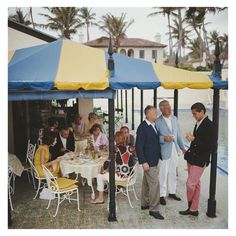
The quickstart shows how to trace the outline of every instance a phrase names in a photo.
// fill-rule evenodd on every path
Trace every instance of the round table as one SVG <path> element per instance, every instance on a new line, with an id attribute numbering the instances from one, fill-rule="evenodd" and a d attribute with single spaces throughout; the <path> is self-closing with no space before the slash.
<path id="1" fill-rule="evenodd" d="M 95 194 L 94 189 L 92 183 L 92 179 L 97 177 L 98 174 L 100 169 L 104 162 L 107 158 L 106 154 L 101 157 L 94 160 L 88 157 L 86 158 L 79 157 L 78 153 L 70 152 L 61 157 L 60 166 L 63 176 L 67 175 L 71 173 L 81 174 L 81 177 L 85 178 L 92 191 L 91 196 L 93 200 L 95 198 Z"/>

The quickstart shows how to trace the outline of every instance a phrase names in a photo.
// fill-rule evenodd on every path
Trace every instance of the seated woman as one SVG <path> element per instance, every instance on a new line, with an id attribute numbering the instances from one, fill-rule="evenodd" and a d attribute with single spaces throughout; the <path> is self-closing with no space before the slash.
<path id="1" fill-rule="evenodd" d="M 105 134 L 103 133 L 102 132 L 101 125 L 99 124 L 94 124 L 90 130 L 90 136 L 88 140 L 89 148 L 90 149 L 100 150 L 102 149 L 106 150 L 108 146 L 108 140 Z"/>
<path id="2" fill-rule="evenodd" d="M 95 113 L 91 112 L 92 113 L 89 113 L 88 117 L 88 121 L 89 121 L 85 126 L 85 134 L 88 135 L 90 130 L 94 124 L 100 124 L 101 126 L 101 130 L 103 130 L 102 124 L 101 121 L 100 121 Z"/>
<path id="3" fill-rule="evenodd" d="M 132 150 L 130 150 L 129 146 L 126 146 L 126 137 L 123 136 L 121 132 L 116 132 L 115 139 L 116 146 L 115 147 L 115 155 L 116 167 L 115 180 L 117 181 L 121 181 L 126 179 L 129 175 L 134 165 L 133 156 Z M 104 202 L 104 187 L 105 183 L 109 181 L 109 161 L 106 161 L 101 169 L 100 174 L 98 174 L 97 179 L 97 185 L 98 195 L 95 199 L 91 201 L 91 203 L 96 204 L 103 204 Z"/>
<path id="4" fill-rule="evenodd" d="M 85 133 L 85 124 L 82 120 L 82 116 L 79 114 L 77 114 L 74 119 L 74 122 L 72 124 L 73 131 L 75 136 L 80 137 L 84 135 Z"/>
<path id="5" fill-rule="evenodd" d="M 60 158 L 58 158 L 52 161 L 50 161 L 50 157 L 51 155 L 49 149 L 49 147 L 53 147 L 56 143 L 57 142 L 56 137 L 57 134 L 55 132 L 48 130 L 50 129 L 45 129 L 43 134 L 42 143 L 38 148 L 35 153 L 34 159 L 34 163 L 36 170 L 37 170 L 40 177 L 44 177 L 44 172 L 42 168 L 42 164 L 43 164 L 51 171 L 54 176 L 56 176 L 59 174 L 60 168 L 59 161 L 60 163 Z"/>

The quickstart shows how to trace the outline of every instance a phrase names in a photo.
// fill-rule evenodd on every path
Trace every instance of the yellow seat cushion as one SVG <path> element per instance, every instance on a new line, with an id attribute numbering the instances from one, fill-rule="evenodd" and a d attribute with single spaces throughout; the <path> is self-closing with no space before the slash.
<path id="1" fill-rule="evenodd" d="M 74 184 L 76 184 L 79 182 L 76 180 L 74 180 L 66 178 L 58 178 L 57 180 L 53 181 L 52 181 L 51 185 L 52 189 L 54 186 L 54 182 L 56 181 L 58 185 L 60 191 L 63 191 L 72 189 L 78 186 Z"/>
<path id="2" fill-rule="evenodd" d="M 72 189 L 78 188 L 78 186 L 76 185 L 71 185 L 71 186 L 63 188 L 58 189 L 62 192 L 63 191 L 73 190 Z"/>
<path id="3" fill-rule="evenodd" d="M 123 180 L 116 180 L 115 183 L 117 185 L 127 185 L 127 180 L 129 179 L 125 179 Z"/>

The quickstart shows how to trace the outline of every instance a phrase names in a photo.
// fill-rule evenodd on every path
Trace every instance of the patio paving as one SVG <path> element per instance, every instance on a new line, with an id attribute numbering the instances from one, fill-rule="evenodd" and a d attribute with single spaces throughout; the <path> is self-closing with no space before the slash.
<path id="1" fill-rule="evenodd" d="M 12 225 L 10 229 L 74 229 L 133 229 L 141 228 L 150 229 L 150 228 L 157 229 L 183 229 L 187 228 L 196 229 L 211 228 L 224 229 L 228 229 L 228 177 L 218 174 L 217 179 L 217 193 L 216 197 L 217 203 L 217 218 L 210 218 L 206 216 L 209 180 L 209 167 L 202 178 L 202 189 L 200 205 L 200 213 L 198 217 L 188 216 L 179 216 L 178 211 L 186 208 L 185 184 L 187 173 L 186 168 L 186 164 L 184 160 L 180 160 L 178 171 L 178 194 L 183 200 L 179 202 L 167 198 L 167 206 L 160 206 L 160 211 L 166 219 L 161 221 L 149 216 L 148 211 L 141 211 L 140 206 L 140 200 L 136 201 L 131 192 L 131 198 L 134 206 L 133 210 L 129 205 L 127 198 L 120 194 L 117 197 L 117 222 L 108 222 L 107 199 L 107 194 L 105 195 L 106 199 L 105 204 L 101 205 L 96 205 L 90 204 L 90 196 L 91 192 L 88 186 L 79 185 L 80 203 L 81 212 L 78 212 L 76 202 L 70 202 L 66 201 L 61 204 L 56 218 L 52 217 L 56 208 L 56 200 L 53 200 L 49 209 L 46 209 L 48 201 L 39 199 L 33 200 L 35 192 L 33 188 L 27 181 L 26 175 L 17 179 L 15 195 L 13 197 L 13 204 L 14 210 L 12 213 Z M 140 199 L 142 174 L 142 170 L 140 167 L 136 185 L 136 193 Z"/>

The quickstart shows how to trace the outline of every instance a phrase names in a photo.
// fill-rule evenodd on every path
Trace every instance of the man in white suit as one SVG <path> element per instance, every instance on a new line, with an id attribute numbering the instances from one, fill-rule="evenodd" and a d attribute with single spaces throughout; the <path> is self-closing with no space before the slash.
<path id="1" fill-rule="evenodd" d="M 162 160 L 160 160 L 160 170 L 159 174 L 160 190 L 160 202 L 162 205 L 166 205 L 165 197 L 167 196 L 167 192 L 169 193 L 169 197 L 180 202 L 182 200 L 176 194 L 176 186 L 177 182 L 176 173 L 178 158 L 181 149 L 184 154 L 186 152 L 182 136 L 180 130 L 177 118 L 173 115 L 171 115 L 171 106 L 167 100 L 164 100 L 159 103 L 159 107 L 162 114 L 156 121 L 156 127 L 160 134 L 160 140 Z"/>

